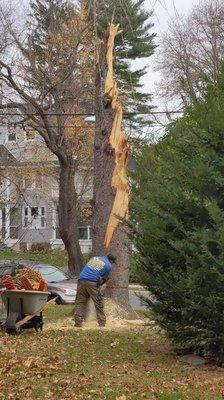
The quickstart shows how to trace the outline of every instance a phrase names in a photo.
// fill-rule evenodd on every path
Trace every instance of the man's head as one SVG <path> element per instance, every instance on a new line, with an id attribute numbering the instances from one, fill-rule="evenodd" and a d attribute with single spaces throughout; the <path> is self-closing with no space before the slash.
<path id="1" fill-rule="evenodd" d="M 113 254 L 109 253 L 107 256 L 108 259 L 111 264 L 115 263 L 116 262 L 116 258 Z"/>

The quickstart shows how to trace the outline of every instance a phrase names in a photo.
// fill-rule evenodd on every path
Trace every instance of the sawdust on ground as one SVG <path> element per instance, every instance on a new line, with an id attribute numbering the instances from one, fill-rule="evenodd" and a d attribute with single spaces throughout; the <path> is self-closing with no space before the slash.
<path id="1" fill-rule="evenodd" d="M 105 301 L 105 311 L 107 319 L 106 326 L 103 328 L 98 326 L 96 315 L 93 303 L 91 301 L 89 308 L 86 320 L 84 322 L 82 328 L 76 328 L 74 324 L 74 320 L 72 316 L 61 318 L 55 322 L 46 322 L 44 328 L 45 331 L 54 329 L 62 331 L 67 330 L 74 329 L 81 330 L 109 330 L 107 331 L 116 330 L 124 330 L 136 328 L 143 327 L 147 325 L 154 324 L 154 321 L 150 321 L 149 319 L 145 318 L 128 319 L 128 314 L 116 303 L 111 300 L 107 299 Z"/>

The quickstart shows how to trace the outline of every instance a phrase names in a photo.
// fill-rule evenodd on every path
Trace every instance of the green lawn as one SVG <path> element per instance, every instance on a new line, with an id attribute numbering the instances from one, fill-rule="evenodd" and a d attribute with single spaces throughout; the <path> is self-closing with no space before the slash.
<path id="1" fill-rule="evenodd" d="M 65 251 L 59 250 L 40 251 L 32 252 L 19 252 L 11 250 L 3 250 L 5 251 L 0 251 L 0 260 L 8 260 L 19 259 L 35 261 L 42 262 L 54 265 L 63 268 L 67 267 L 67 255 Z"/>
<path id="2" fill-rule="evenodd" d="M 54 250 L 38 251 L 34 251 L 20 252 L 8 249 L 9 250 L 0 251 L 0 260 L 10 260 L 17 259 L 35 261 L 41 262 L 57 266 L 61 268 L 66 268 L 67 270 L 67 260 L 68 262 L 67 254 L 65 250 Z M 89 258 L 89 254 L 83 254 L 83 258 L 87 261 Z"/>
<path id="3" fill-rule="evenodd" d="M 63 306 L 54 306 L 45 312 L 45 329 L 43 333 L 35 333 L 31 331 L 24 332 L 18 336 L 8 336 L 0 331 L 0 400 L 42 399 L 55 400 L 69 399 L 74 400 L 139 400 L 143 399 L 150 400 L 156 399 L 161 400 L 221 400 L 220 391 L 224 388 L 223 369 L 215 367 L 195 367 L 182 364 L 172 353 L 170 344 L 156 327 L 148 327 L 114 331 L 98 330 L 76 330 L 71 323 L 66 328 L 66 322 L 71 312 L 71 308 Z M 59 330 L 59 321 L 62 325 Z"/>

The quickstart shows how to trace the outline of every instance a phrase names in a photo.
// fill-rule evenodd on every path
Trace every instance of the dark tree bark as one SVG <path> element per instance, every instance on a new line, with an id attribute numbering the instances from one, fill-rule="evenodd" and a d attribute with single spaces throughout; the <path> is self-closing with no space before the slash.
<path id="1" fill-rule="evenodd" d="M 60 234 L 68 254 L 68 270 L 71 275 L 78 274 L 83 266 L 82 260 L 82 256 L 79 244 L 78 225 L 76 206 L 77 202 L 77 197 L 75 188 L 74 184 L 75 170 L 75 161 L 72 156 L 66 158 L 66 161 L 60 161 L 59 186 L 59 206 L 58 210 L 59 218 L 59 228 Z"/>
<path id="2" fill-rule="evenodd" d="M 74 174 L 84 162 L 82 154 L 88 147 L 88 141 L 84 140 L 80 147 L 79 139 L 81 135 L 76 134 L 80 129 L 80 122 L 72 120 L 72 114 L 82 110 L 79 100 L 86 98 L 91 80 L 86 60 L 91 59 L 92 47 L 87 45 L 91 39 L 88 32 L 88 25 L 81 10 L 69 3 L 37 0 L 32 2 L 29 16 L 24 27 L 23 38 L 21 35 L 16 24 L 11 20 L 11 16 L 1 8 L 0 18 L 7 40 L 3 47 L 0 46 L 0 73 L 1 95 L 0 109 L 11 110 L 19 114 L 17 119 L 9 117 L 9 123 L 21 125 L 35 130 L 44 140 L 48 149 L 58 158 L 60 179 L 59 186 L 59 228 L 61 236 L 68 254 L 68 268 L 71 275 L 78 273 L 82 266 L 81 252 L 79 247 L 77 219 L 79 210 L 76 210 L 76 199 Z M 79 49 L 85 47 L 85 56 Z M 18 55 L 17 60 L 13 55 L 15 51 Z M 48 16 L 46 23 L 46 11 Z M 72 158 L 76 156 L 76 161 Z M 66 46 L 61 45 L 65 42 Z"/>
<path id="3" fill-rule="evenodd" d="M 106 295 L 114 299 L 127 311 L 132 311 L 129 301 L 129 294 L 128 290 L 129 278 L 129 271 L 131 248 L 131 244 L 128 238 L 126 227 L 120 223 L 114 233 L 112 239 L 108 248 L 105 248 L 104 241 L 106 231 L 116 192 L 111 185 L 112 178 L 115 165 L 115 152 L 110 146 L 109 142 L 114 116 L 114 111 L 111 105 L 111 99 L 104 94 L 105 83 L 108 67 L 106 59 L 107 43 L 107 36 L 100 44 L 99 53 L 99 61 L 96 69 L 95 86 L 96 90 L 95 99 L 96 126 L 94 148 L 94 182 L 93 205 L 93 255 L 104 255 L 112 252 L 117 258 L 117 262 L 114 266 L 107 286 Z"/>

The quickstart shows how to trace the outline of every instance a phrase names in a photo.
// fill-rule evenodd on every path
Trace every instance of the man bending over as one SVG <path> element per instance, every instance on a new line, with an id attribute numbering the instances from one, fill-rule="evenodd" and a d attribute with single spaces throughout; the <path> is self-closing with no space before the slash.
<path id="1" fill-rule="evenodd" d="M 107 256 L 94 257 L 85 265 L 78 278 L 77 292 L 76 296 L 75 305 L 75 327 L 81 327 L 83 322 L 87 305 L 90 298 L 93 300 L 96 311 L 97 318 L 99 326 L 105 326 L 106 322 L 106 318 L 104 310 L 103 298 L 100 292 L 100 286 L 106 282 L 108 278 L 112 268 L 112 264 L 116 262 L 116 257 L 109 253 Z"/>

